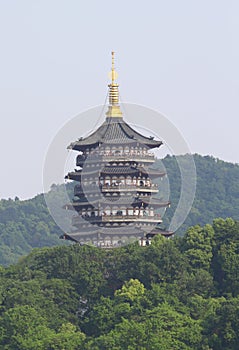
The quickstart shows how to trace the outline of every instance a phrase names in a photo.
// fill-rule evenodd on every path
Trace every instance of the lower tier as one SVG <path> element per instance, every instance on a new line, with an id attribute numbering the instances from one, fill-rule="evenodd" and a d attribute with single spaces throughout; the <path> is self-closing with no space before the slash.
<path id="1" fill-rule="evenodd" d="M 157 228 L 150 230 L 145 231 L 132 225 L 132 226 L 117 227 L 113 228 L 101 227 L 103 228 L 97 227 L 94 231 L 94 228 L 85 229 L 80 231 L 78 230 L 74 232 L 70 233 L 66 233 L 59 238 L 68 240 L 82 244 L 89 244 L 98 247 L 106 248 L 110 248 L 119 247 L 132 242 L 137 241 L 141 242 L 141 245 L 143 245 L 152 238 L 156 235 L 162 235 L 167 238 L 171 237 L 173 234 L 173 232 L 168 231 Z"/>

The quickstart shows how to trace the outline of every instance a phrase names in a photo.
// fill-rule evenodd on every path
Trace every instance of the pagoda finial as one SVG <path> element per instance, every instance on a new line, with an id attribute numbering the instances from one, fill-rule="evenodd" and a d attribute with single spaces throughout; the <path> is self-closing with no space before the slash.
<path id="1" fill-rule="evenodd" d="M 118 76 L 117 72 L 115 71 L 114 62 L 114 58 L 115 52 L 113 51 L 111 52 L 112 56 L 112 60 L 111 75 L 111 80 L 113 85 Z"/>
<path id="2" fill-rule="evenodd" d="M 108 85 L 109 89 L 109 106 L 108 110 L 106 114 L 109 117 L 121 117 L 122 115 L 119 104 L 119 88 L 118 90 L 119 85 L 114 81 L 117 79 L 118 75 L 116 71 L 115 70 L 115 53 L 113 50 L 111 53 L 112 56 L 111 71 L 109 74 L 109 76 L 111 80 L 111 84 Z"/>

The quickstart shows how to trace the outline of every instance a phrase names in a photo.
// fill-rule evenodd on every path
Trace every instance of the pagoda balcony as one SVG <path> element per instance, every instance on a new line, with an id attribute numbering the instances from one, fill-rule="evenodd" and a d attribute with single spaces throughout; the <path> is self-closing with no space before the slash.
<path id="1" fill-rule="evenodd" d="M 129 154 L 131 153 L 120 154 L 116 153 L 112 154 L 100 154 L 94 153 L 96 154 L 90 154 L 89 156 L 83 155 L 78 155 L 76 159 L 76 165 L 82 167 L 84 167 L 83 166 L 86 160 L 89 164 L 96 163 L 121 162 L 135 162 L 139 163 L 143 161 L 145 163 L 151 163 L 155 162 L 155 158 L 154 154 L 150 153 L 144 154 Z"/>
<path id="2" fill-rule="evenodd" d="M 154 216 L 136 215 L 106 215 L 102 216 L 102 221 L 103 223 L 110 222 L 108 223 L 121 222 L 138 222 L 157 223 L 161 223 L 162 221 L 161 216 L 156 214 Z"/>
<path id="3" fill-rule="evenodd" d="M 119 192 L 117 193 L 124 192 L 136 192 L 153 193 L 157 193 L 158 191 L 158 185 L 156 184 L 145 185 L 127 184 L 115 184 L 117 183 L 110 185 L 99 185 L 99 186 L 95 184 L 84 185 L 82 186 L 76 185 L 74 189 L 74 196 L 79 196 L 85 193 L 93 193 L 97 192 L 108 193 L 112 193 Z"/>
<path id="4" fill-rule="evenodd" d="M 158 191 L 158 185 L 156 184 L 145 185 L 129 184 L 120 184 L 114 183 L 116 184 L 108 185 L 103 185 L 101 189 L 101 190 L 103 193 L 112 192 L 129 192 L 133 191 L 138 192 L 142 192 L 157 193 Z"/>
<path id="5" fill-rule="evenodd" d="M 92 224 L 109 223 L 128 223 L 132 222 L 139 223 L 150 223 L 154 224 L 161 223 L 162 221 L 161 217 L 158 213 L 152 216 L 138 215 L 113 215 L 91 216 L 86 214 L 86 215 L 79 216 L 81 215 L 73 216 L 72 220 L 72 224 L 73 226 L 77 226 L 83 224 L 85 220 L 86 221 Z"/>
<path id="6" fill-rule="evenodd" d="M 102 156 L 102 160 L 106 162 L 142 162 L 142 161 L 151 163 L 155 162 L 155 158 L 154 154 L 150 153 L 146 154 L 131 154 L 127 153 L 123 154 L 119 154 L 115 153 L 116 154 L 110 154 L 104 155 Z"/>

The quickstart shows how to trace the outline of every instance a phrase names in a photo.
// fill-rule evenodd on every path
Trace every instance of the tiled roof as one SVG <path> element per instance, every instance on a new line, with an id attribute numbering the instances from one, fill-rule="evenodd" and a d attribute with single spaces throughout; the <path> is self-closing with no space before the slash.
<path id="1" fill-rule="evenodd" d="M 77 141 L 70 144 L 68 148 L 78 150 L 84 149 L 86 147 L 100 144 L 104 143 L 109 144 L 128 144 L 137 142 L 142 144 L 151 148 L 159 147 L 162 143 L 162 141 L 157 141 L 150 137 L 146 137 L 141 134 L 135 130 L 121 118 L 117 118 L 107 118 L 104 122 L 98 129 L 88 136 L 84 138 L 81 138 Z"/>
<path id="2" fill-rule="evenodd" d="M 92 226 L 81 231 L 82 232 L 76 231 L 71 233 L 67 233 L 62 236 L 61 238 L 74 241 L 77 242 L 83 242 L 85 238 L 85 237 L 90 239 L 92 235 L 93 236 L 100 235 L 101 239 L 104 239 L 104 237 L 109 237 L 116 236 L 114 237 L 126 236 L 130 237 L 134 236 L 138 238 L 139 239 L 144 236 L 149 237 L 153 237 L 153 236 L 158 234 L 162 235 L 166 237 L 169 237 L 173 235 L 173 232 L 161 229 L 154 228 L 148 233 L 144 231 L 140 228 L 134 226 L 126 225 L 128 226 L 105 228 L 107 227 L 101 228 L 96 228 L 95 231 Z"/>
<path id="3" fill-rule="evenodd" d="M 123 196 L 115 197 L 111 196 L 107 197 L 102 196 L 100 199 L 90 198 L 90 196 L 88 201 L 86 197 L 85 196 L 84 200 L 78 201 L 65 205 L 64 208 L 71 209 L 78 207 L 87 207 L 91 206 L 95 208 L 97 208 L 100 206 L 107 206 L 107 205 L 111 206 L 115 204 L 115 206 L 125 205 L 134 206 L 141 206 L 142 203 L 149 204 L 153 206 L 160 207 L 166 207 L 170 205 L 170 202 L 161 202 L 163 201 L 157 198 L 153 198 L 150 196 L 132 197 L 134 196 Z"/>
<path id="4" fill-rule="evenodd" d="M 71 172 L 66 175 L 65 178 L 69 178 L 74 180 L 78 178 L 83 174 L 84 176 L 88 174 L 90 175 L 94 175 L 96 176 L 101 174 L 104 175 L 129 175 L 129 176 L 141 174 L 148 176 L 157 177 L 161 177 L 165 176 L 166 173 L 160 170 L 145 167 L 139 166 L 138 167 L 134 166 L 121 166 L 105 165 L 104 167 L 100 168 L 99 166 L 91 167 L 85 167 L 82 169 L 74 171 L 76 172 Z"/>

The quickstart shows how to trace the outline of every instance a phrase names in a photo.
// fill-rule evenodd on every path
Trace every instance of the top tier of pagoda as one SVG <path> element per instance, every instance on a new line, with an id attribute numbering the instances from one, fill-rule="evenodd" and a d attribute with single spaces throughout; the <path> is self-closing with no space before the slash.
<path id="1" fill-rule="evenodd" d="M 68 174 L 65 178 L 79 182 L 75 187 L 73 202 L 66 205 L 66 209 L 75 210 L 76 214 L 73 218 L 72 224 L 76 228 L 73 232 L 64 235 L 64 238 L 79 242 L 89 242 L 98 246 L 111 247 L 124 243 L 129 239 L 141 239 L 142 242 L 158 233 L 169 237 L 172 233 L 156 228 L 162 221 L 157 208 L 167 207 L 170 202 L 164 202 L 153 196 L 158 193 L 158 185 L 152 181 L 158 177 L 162 177 L 166 173 L 150 168 L 155 161 L 154 154 L 150 150 L 161 146 L 163 142 L 140 134 L 124 121 L 119 103 L 119 86 L 115 81 L 117 77 L 114 65 L 114 53 L 112 52 L 111 82 L 109 86 L 109 103 L 105 121 L 98 129 L 85 138 L 81 138 L 70 144 L 68 148 L 80 152 L 76 158 L 76 164 L 78 168 Z"/>
<path id="2" fill-rule="evenodd" d="M 134 129 L 123 120 L 123 118 L 119 103 L 119 85 L 115 81 L 117 77 L 114 64 L 114 52 L 112 52 L 112 66 L 110 74 L 111 78 L 111 83 L 108 85 L 109 89 L 109 101 L 108 110 L 106 114 L 106 118 L 103 124 L 94 132 L 86 138 L 81 138 L 77 141 L 70 144 L 69 149 L 71 149 L 84 152 L 87 148 L 98 147 L 102 145 L 102 144 L 109 145 L 121 146 L 126 145 L 133 146 L 136 144 L 140 144 L 144 145 L 148 148 L 154 148 L 162 146 L 162 141 L 157 141 L 152 138 L 154 137 L 147 137 L 134 130 Z"/>

